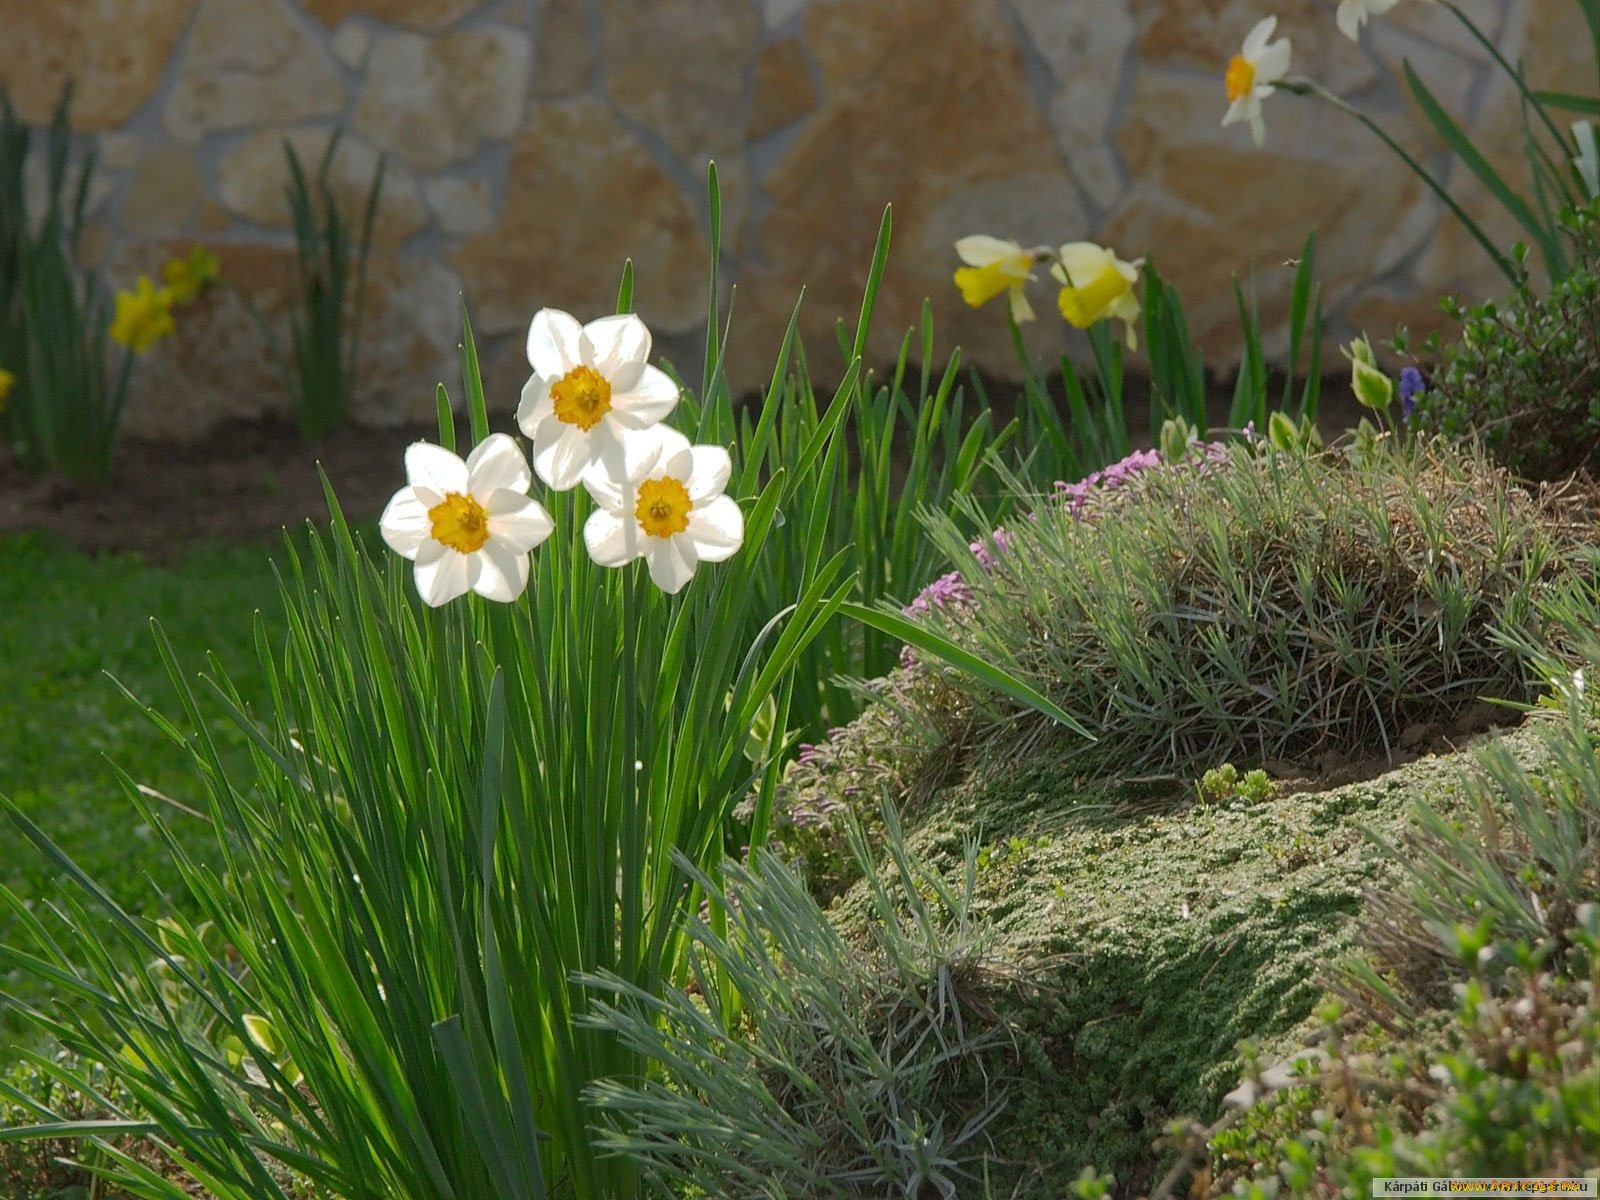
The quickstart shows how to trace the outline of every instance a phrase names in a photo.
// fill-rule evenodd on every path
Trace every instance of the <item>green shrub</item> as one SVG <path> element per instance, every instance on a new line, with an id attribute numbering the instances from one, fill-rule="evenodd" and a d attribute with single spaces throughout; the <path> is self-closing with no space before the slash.
<path id="1" fill-rule="evenodd" d="M 924 617 L 982 660 L 999 664 L 1060 705 L 1096 736 L 1093 742 L 1050 728 L 931 661 L 925 666 L 988 712 L 988 727 L 1031 748 L 1047 737 L 1073 767 L 1127 772 L 1187 770 L 1218 761 L 1254 764 L 1334 752 L 1346 756 L 1391 755 L 1401 731 L 1414 722 L 1447 721 L 1485 696 L 1525 700 L 1535 679 L 1529 663 L 1495 643 L 1495 628 L 1536 632 L 1535 595 L 1569 568 L 1594 522 L 1586 504 L 1528 492 L 1476 453 L 1425 442 L 1364 458 L 1238 448 L 1180 469 L 1143 472 L 1081 513 L 1046 505 L 1032 521 L 1012 521 L 1004 549 L 986 569 L 949 521 L 934 517 L 931 531 L 962 571 L 968 595 L 961 604 L 934 608 Z"/>
<path id="2" fill-rule="evenodd" d="M 1413 428 L 1454 438 L 1479 438 L 1498 462 L 1525 479 L 1552 480 L 1600 465 L 1600 275 L 1591 256 L 1574 267 L 1570 275 L 1541 296 L 1524 280 L 1503 306 L 1490 302 L 1466 308 L 1448 301 L 1445 310 L 1461 324 L 1461 338 L 1444 349 L 1409 417 Z"/>
<path id="3" fill-rule="evenodd" d="M 849 850 L 870 894 L 865 947 L 844 938 L 795 874 L 765 852 L 724 869 L 728 907 L 711 920 L 690 920 L 692 985 L 655 994 L 611 976 L 584 980 L 616 998 L 597 1005 L 592 1020 L 657 1067 L 648 1079 L 602 1081 L 591 1093 L 607 1129 L 601 1145 L 630 1156 L 645 1177 L 665 1189 L 688 1185 L 693 1193 L 735 1199 L 791 1196 L 852 1200 L 890 1196 L 951 1198 L 973 1193 L 985 1145 L 981 1135 L 1004 1098 L 980 1085 L 978 1098 L 964 1107 L 952 1100 L 958 1079 L 981 1077 L 1005 1047 L 1004 1027 L 980 1015 L 986 962 L 971 916 L 979 852 L 968 846 L 964 879 L 951 886 L 937 871 L 908 855 L 892 810 L 884 810 L 885 846 L 869 846 L 856 825 Z M 723 894 L 708 876 L 689 872 L 709 895 Z"/>

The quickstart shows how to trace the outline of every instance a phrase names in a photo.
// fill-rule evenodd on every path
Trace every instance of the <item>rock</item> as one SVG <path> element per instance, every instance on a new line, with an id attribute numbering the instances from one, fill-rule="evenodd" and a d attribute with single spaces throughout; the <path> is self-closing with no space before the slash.
<path id="1" fill-rule="evenodd" d="M 776 30 L 785 26 L 805 10 L 808 0 L 761 0 L 761 5 L 764 25 L 767 30 Z"/>
<path id="2" fill-rule="evenodd" d="M 283 124 L 335 114 L 344 107 L 345 95 L 337 63 L 323 46 L 299 25 L 282 0 L 201 0 L 166 106 L 163 121 L 167 133 L 178 142 L 193 144 L 211 132 L 270 123 Z"/>
<path id="3" fill-rule="evenodd" d="M 894 247 L 877 306 L 868 365 L 893 362 L 905 330 L 918 322 L 924 297 L 932 297 L 938 317 L 938 365 L 957 342 L 969 361 L 1011 371 L 1014 357 L 1001 302 L 977 312 L 960 304 L 952 279 L 957 263 L 952 243 L 964 234 L 984 232 L 1029 242 L 1074 240 L 1089 234 L 1072 178 L 1051 152 L 1052 134 L 1030 91 L 1011 25 L 996 0 L 888 0 L 868 6 L 841 0 L 815 0 L 806 11 L 805 38 L 821 74 L 822 108 L 803 124 L 762 182 L 766 194 L 774 199 L 751 230 L 756 264 L 741 275 L 728 370 L 736 389 L 764 386 L 800 288 L 807 288 L 800 327 L 818 381 L 836 379 L 845 369 L 835 348 L 834 321 L 841 316 L 853 325 L 883 206 L 894 205 Z M 949 86 L 950 71 L 904 50 L 907 44 L 934 48 L 985 67 L 963 74 L 963 87 Z M 1067 337 L 1060 323 L 1042 320 L 1027 330 L 1035 346 L 1058 355 Z M 902 147 L 939 147 L 907 171 Z M 1042 282 L 1032 299 L 1044 316 L 1055 292 Z"/>
<path id="4" fill-rule="evenodd" d="M 637 310 L 651 327 L 668 333 L 695 328 L 701 319 L 707 250 L 699 216 L 674 182 L 602 101 L 587 99 L 536 104 L 513 149 L 506 188 L 506 204 L 494 231 L 460 244 L 449 257 L 465 283 L 475 329 L 487 334 L 525 330 L 536 309 L 546 306 L 563 308 L 586 320 L 614 311 L 618 279 L 625 259 L 632 257 L 635 269 Z"/>
<path id="5" fill-rule="evenodd" d="M 139 436 L 190 442 L 231 419 L 293 418 L 293 400 L 272 351 L 245 299 L 255 306 L 285 357 L 290 353 L 285 314 L 296 301 L 292 249 L 242 242 L 215 245 L 228 286 L 215 288 L 177 312 L 177 334 L 157 344 L 135 367 L 125 432 Z M 455 345 L 459 337 L 458 280 L 441 264 L 381 254 L 371 263 L 353 416 L 358 423 L 384 425 L 422 418 L 434 413 L 434 380 L 455 381 Z M 166 241 L 122 246 L 112 273 L 113 286 L 122 286 L 169 258 L 187 253 L 189 242 Z"/>
<path id="6" fill-rule="evenodd" d="M 483 179 L 443 177 L 428 180 L 423 185 L 423 192 L 443 234 L 452 237 L 474 236 L 487 232 L 494 224 L 494 201 L 489 185 Z"/>
<path id="7" fill-rule="evenodd" d="M 176 314 L 176 334 L 158 343 L 138 361 L 133 373 L 124 426 L 124 434 L 182 442 L 196 440 L 215 427 L 234 419 L 257 419 L 267 414 L 286 417 L 293 410 L 284 383 L 244 297 L 248 296 L 283 338 L 282 317 L 292 276 L 293 250 L 256 244 L 223 243 L 213 246 L 230 287 L 215 287 Z M 188 252 L 188 243 L 174 240 L 122 245 L 109 276 L 111 287 L 127 287 L 139 273 L 149 274 L 163 262 Z"/>
<path id="8" fill-rule="evenodd" d="M 601 45 L 608 93 L 621 112 L 659 137 L 695 175 L 702 172 L 707 158 L 726 158 L 742 147 L 744 80 L 740 66 L 752 59 L 759 30 L 759 16 L 748 0 L 601 0 Z"/>
<path id="9" fill-rule="evenodd" d="M 134 167 L 142 153 L 143 143 L 137 135 L 119 131 L 110 131 L 100 135 L 98 141 L 98 162 L 101 167 L 112 170 L 128 170 Z"/>
<path id="10" fill-rule="evenodd" d="M 791 36 L 772 43 L 762 50 L 755 62 L 751 106 L 745 132 L 746 140 L 753 142 L 800 120 L 815 110 L 819 99 L 801 38 Z"/>
<path id="11" fill-rule="evenodd" d="M 1292 47 L 1291 74 L 1309 76 L 1336 93 L 1346 94 L 1369 86 L 1379 78 L 1371 57 L 1337 31 L 1330 8 L 1323 0 L 1282 0 L 1268 9 L 1252 0 L 1190 0 L 1184 4 L 1165 0 L 1132 0 L 1134 15 L 1142 31 L 1137 43 L 1141 69 L 1176 67 L 1195 70 L 1214 81 L 1213 93 L 1219 103 L 1217 120 L 1226 106 L 1223 77 L 1230 58 L 1238 53 L 1247 34 L 1262 16 L 1275 15 L 1279 18 L 1273 39 L 1288 37 Z"/>
<path id="12" fill-rule="evenodd" d="M 164 235 L 177 233 L 183 229 L 199 205 L 204 193 L 204 179 L 197 159 L 192 153 L 174 147 L 158 146 L 152 148 L 140 158 L 120 211 L 120 224 L 126 231 L 142 234 Z"/>
<path id="13" fill-rule="evenodd" d="M 593 72 L 593 56 L 589 39 L 588 16 L 584 5 L 567 0 L 543 0 L 539 5 L 534 38 L 533 95 L 540 99 L 562 98 L 586 92 L 590 88 Z"/>
<path id="14" fill-rule="evenodd" d="M 377 38 L 369 56 L 363 87 L 354 111 L 354 126 L 372 141 L 419 170 L 432 171 L 471 157 L 482 141 L 510 137 L 517 131 L 528 86 L 532 47 L 527 33 L 502 25 L 451 31 L 429 38 L 413 33 L 386 33 Z"/>
<path id="15" fill-rule="evenodd" d="M 284 149 L 285 140 L 293 147 L 316 197 L 315 180 L 331 134 L 324 128 L 303 128 L 286 130 L 264 130 L 250 136 L 224 156 L 218 168 L 218 197 L 230 211 L 251 221 L 274 228 L 289 228 L 291 221 L 285 188 L 291 177 Z M 427 219 L 413 174 L 402 164 L 391 159 L 386 164 L 374 229 L 374 245 L 394 246 L 422 229 Z M 339 208 L 357 240 L 379 159 L 378 151 L 361 139 L 347 135 L 341 139 L 330 170 L 330 184 Z"/>
<path id="16" fill-rule="evenodd" d="M 325 25 L 331 28 L 338 25 L 353 14 L 362 14 L 386 23 L 424 31 L 440 31 L 476 10 L 485 7 L 487 0 L 302 0 L 306 9 Z"/>
<path id="17" fill-rule="evenodd" d="M 1295 260 L 1309 231 L 1318 230 L 1318 278 L 1324 288 L 1324 310 L 1331 313 L 1368 281 L 1401 263 L 1423 244 L 1437 222 L 1437 207 L 1417 180 L 1380 162 L 1370 170 L 1353 170 L 1350 165 L 1374 154 L 1368 134 L 1352 121 L 1330 125 L 1322 107 L 1285 95 L 1267 102 L 1268 145 L 1274 153 L 1262 153 L 1240 127 L 1220 128 L 1220 109 L 1209 97 L 1209 82 L 1178 73 L 1141 72 L 1118 141 L 1134 185 L 1105 225 L 1103 239 L 1129 257 L 1148 254 L 1183 298 L 1191 332 L 1208 357 L 1232 366 L 1242 344 L 1233 292 L 1234 276 L 1247 279 L 1254 263 L 1262 319 L 1269 333 L 1269 352 L 1283 353 Z"/>
<path id="18" fill-rule="evenodd" d="M 68 80 L 75 82 L 72 115 L 74 128 L 81 131 L 113 129 L 130 120 L 158 90 L 173 50 L 189 21 L 196 0 L 121 0 L 114 6 L 79 3 L 42 3 L 38 0 L 0 0 L 0 30 L 4 30 L 6 52 L 0 56 L 0 84 L 23 121 L 40 125 L 48 121 Z"/>
<path id="19" fill-rule="evenodd" d="M 353 70 L 360 70 L 364 64 L 372 42 L 372 32 L 357 20 L 351 19 L 343 22 L 339 27 L 331 43 L 333 51 L 340 61 Z"/>

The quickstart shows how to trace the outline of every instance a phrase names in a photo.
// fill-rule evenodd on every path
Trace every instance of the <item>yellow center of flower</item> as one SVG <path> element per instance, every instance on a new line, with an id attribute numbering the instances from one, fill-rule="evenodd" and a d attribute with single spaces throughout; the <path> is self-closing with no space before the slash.
<path id="1" fill-rule="evenodd" d="M 489 538 L 488 515 L 482 505 L 474 497 L 450 492 L 442 502 L 428 510 L 431 526 L 431 536 L 437 542 L 465 554 L 479 551 Z"/>
<path id="2" fill-rule="evenodd" d="M 646 480 L 640 484 L 635 512 L 639 524 L 648 535 L 665 538 L 687 529 L 691 502 L 685 485 L 677 479 L 668 477 Z"/>
<path id="3" fill-rule="evenodd" d="M 609 382 L 591 367 L 579 365 L 551 386 L 550 396 L 554 403 L 554 415 L 564 423 L 575 425 L 587 433 L 611 408 L 611 387 Z"/>
<path id="4" fill-rule="evenodd" d="M 1132 287 L 1112 263 L 1107 263 L 1096 275 L 1082 286 L 1063 288 L 1059 296 L 1059 308 L 1065 318 L 1075 327 L 1085 328 L 1110 315 L 1112 308 Z"/>
<path id="5" fill-rule="evenodd" d="M 1256 66 L 1241 55 L 1235 55 L 1231 60 L 1225 75 L 1226 94 L 1229 102 L 1235 102 L 1251 92 L 1255 84 Z"/>

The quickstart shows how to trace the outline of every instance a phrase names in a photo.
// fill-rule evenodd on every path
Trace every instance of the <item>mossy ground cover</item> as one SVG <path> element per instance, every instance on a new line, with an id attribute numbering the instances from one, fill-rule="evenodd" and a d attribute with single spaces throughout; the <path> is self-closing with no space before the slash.
<path id="1" fill-rule="evenodd" d="M 1464 811 L 1460 783 L 1472 757 L 1456 754 L 1426 758 L 1368 782 L 1254 802 L 1192 805 L 1187 794 L 1119 789 L 1073 776 L 1051 762 L 982 763 L 908 820 L 911 849 L 956 867 L 965 838 L 980 840 L 978 910 L 993 928 L 993 952 L 1010 963 L 1020 984 L 996 1004 L 1014 1020 L 1019 1059 L 1006 1110 L 994 1129 L 1005 1195 L 1021 1179 L 1025 1196 L 1065 1195 L 1084 1166 L 1114 1174 L 1121 1195 L 1152 1187 L 1167 1157 L 1151 1146 L 1175 1117 L 1216 1114 L 1222 1097 L 1241 1079 L 1240 1041 L 1253 1040 L 1269 1060 L 1298 1048 L 1332 960 L 1352 948 L 1352 924 L 1365 888 L 1381 885 L 1387 867 L 1361 832 L 1364 826 L 1392 840 L 1410 825 L 1410 804 L 1422 799 L 1447 815 Z M 1529 729 L 1505 735 L 1520 760 L 1535 761 L 1542 749 Z"/>
<path id="2" fill-rule="evenodd" d="M 252 700 L 259 682 L 253 675 L 252 623 L 259 608 L 273 632 L 279 623 L 271 544 L 188 551 L 166 565 L 150 565 L 135 554 L 88 556 L 55 541 L 24 535 L 0 537 L 0 788 L 56 838 L 73 859 L 132 911 L 158 913 L 173 899 L 178 876 L 114 777 L 112 762 L 139 782 L 181 802 L 194 786 L 188 754 L 165 737 L 123 693 L 118 683 L 162 712 L 173 713 L 177 701 L 151 633 L 151 617 L 161 623 L 188 672 L 204 669 L 203 651 L 213 650 Z M 38 906 L 62 892 L 55 869 L 18 838 L 7 837 L 0 853 L 0 883 Z M 0 1001 L 0 1067 L 8 1061 L 17 1027 Z M 226 753 L 243 754 L 242 740 L 219 723 L 214 730 Z M 35 984 L 3 977 L 0 988 L 37 1000 Z M 0 912 L 0 942 L 15 936 L 15 921 Z M 202 848 L 209 835 L 195 820 L 191 845 Z M 186 822 L 177 821 L 180 837 L 191 831 Z"/>

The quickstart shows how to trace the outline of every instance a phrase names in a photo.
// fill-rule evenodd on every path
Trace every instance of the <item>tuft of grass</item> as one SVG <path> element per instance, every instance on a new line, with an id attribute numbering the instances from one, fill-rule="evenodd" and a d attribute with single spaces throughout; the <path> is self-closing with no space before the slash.
<path id="1" fill-rule="evenodd" d="M 1530 663 L 1497 643 L 1497 630 L 1536 635 L 1541 621 L 1533 603 L 1545 585 L 1570 574 L 1582 543 L 1594 533 L 1592 506 L 1576 498 L 1529 492 L 1477 451 L 1413 442 L 1355 463 L 1347 455 L 1243 446 L 1164 470 L 1145 472 L 1085 510 L 1046 504 L 1031 521 L 1010 521 L 1005 549 L 984 570 L 957 527 L 933 513 L 929 528 L 967 580 L 968 595 L 960 605 L 935 608 L 925 617 L 978 657 L 1001 665 L 1064 708 L 1098 738 L 1090 743 L 1011 713 L 1001 702 L 931 661 L 920 664 L 982 704 L 992 730 L 1011 726 L 1025 751 L 1048 739 L 1074 767 L 1123 773 L 1188 771 L 1221 761 L 1252 764 L 1317 755 L 1391 756 L 1401 731 L 1414 722 L 1449 720 L 1484 697 L 1527 700 L 1536 678 Z"/>
<path id="2" fill-rule="evenodd" d="M 685 863 L 684 870 L 717 904 L 688 923 L 692 980 L 688 987 L 653 993 L 605 973 L 582 980 L 612 999 L 597 1002 L 590 1018 L 656 1066 L 646 1080 L 603 1080 L 590 1090 L 603 1119 L 602 1146 L 628 1156 L 665 1195 L 677 1188 L 738 1200 L 798 1195 L 839 1200 L 893 1195 L 948 1200 L 974 1191 L 985 1154 L 984 1130 L 999 1112 L 1004 1093 L 984 1087 L 964 1106 L 951 1100 L 953 1084 L 963 1077 L 989 1078 L 1009 1038 L 982 1000 L 988 966 L 979 927 L 971 920 L 980 852 L 968 844 L 964 870 L 953 883 L 907 852 L 896 814 L 887 805 L 879 818 L 885 844 L 869 846 L 858 823 L 852 826 L 850 851 L 866 883 L 870 916 L 861 945 L 846 939 L 783 861 L 758 849 L 748 865 L 726 864 L 724 888 Z"/>
<path id="3" fill-rule="evenodd" d="M 261 689 L 261 681 L 246 669 L 254 660 L 250 620 L 263 595 L 273 594 L 271 565 L 260 547 L 193 551 L 169 565 L 151 566 L 134 555 L 88 556 L 59 543 L 28 535 L 0 537 L 0 788 L 132 911 L 164 910 L 182 890 L 179 876 L 115 781 L 112 762 L 146 785 L 181 802 L 195 790 L 192 762 L 123 695 L 118 684 L 152 704 L 169 705 L 175 700 L 148 624 L 155 615 L 183 645 L 210 647 L 219 659 L 243 671 L 232 675 L 248 693 Z M 43 856 L 11 852 L 0 857 L 0 885 L 39 906 L 52 902 L 63 886 Z M 199 850 L 211 837 L 200 821 L 174 820 L 175 833 Z M 32 981 L 0 975 L 0 991 L 29 1000 L 44 999 Z M 219 722 L 211 731 L 228 755 L 245 756 L 243 737 Z M 0 1047 L 12 1046 L 20 1029 L 0 1000 Z M 0 916 L 0 943 L 13 941 L 18 931 L 8 911 Z"/>

